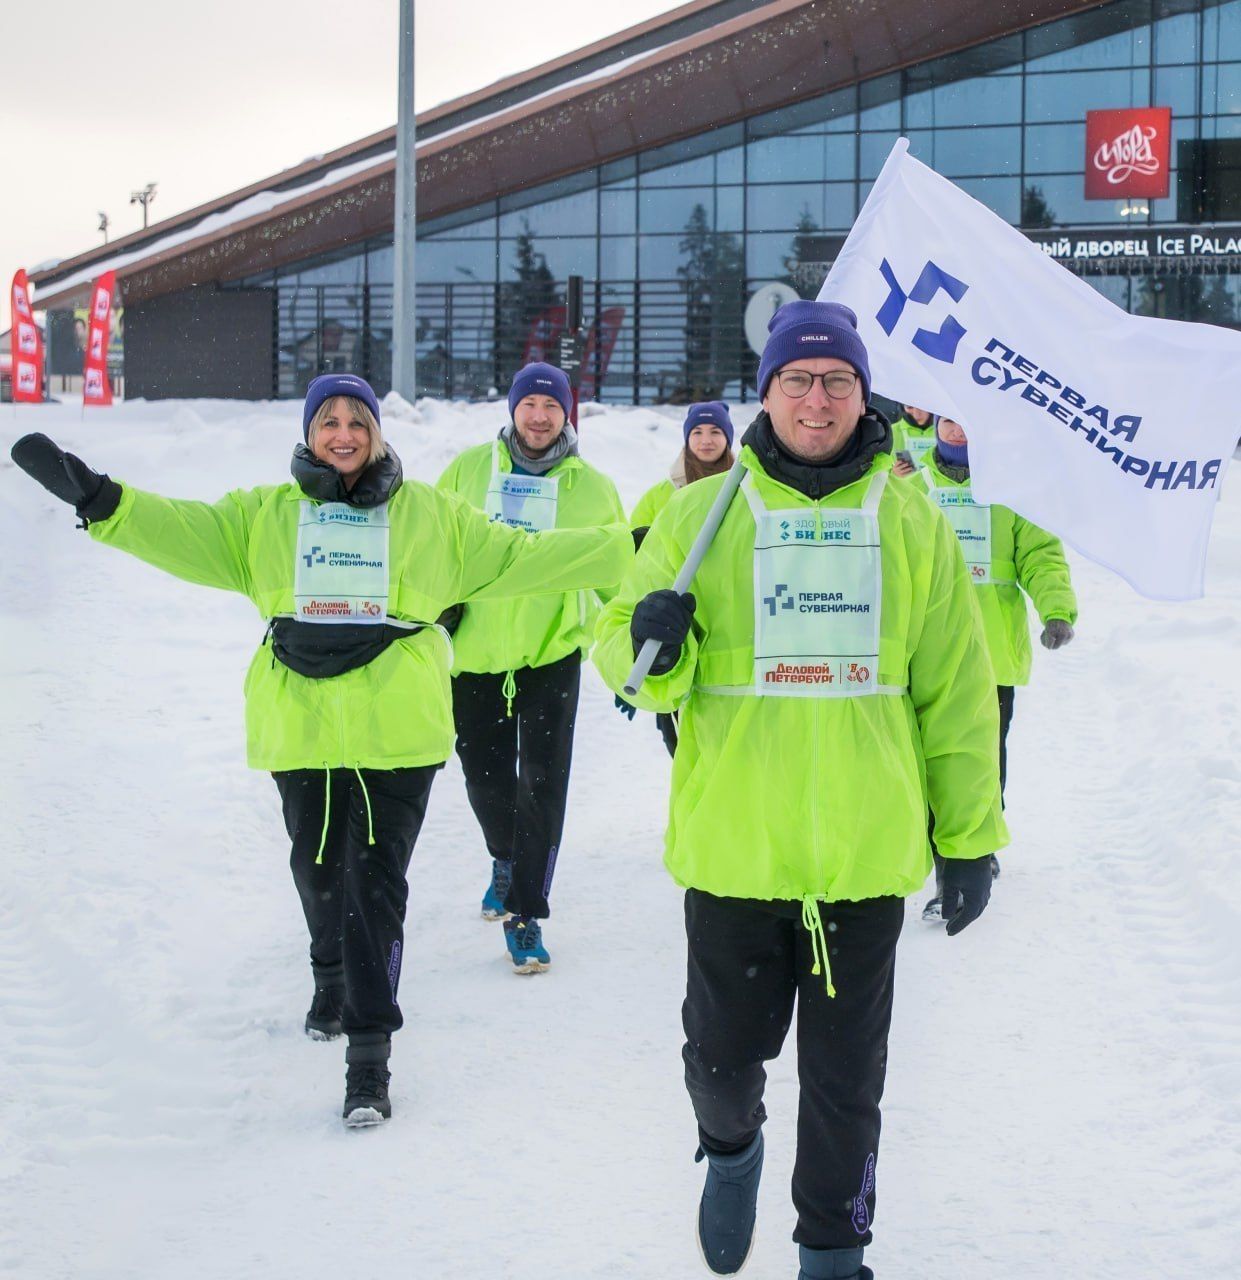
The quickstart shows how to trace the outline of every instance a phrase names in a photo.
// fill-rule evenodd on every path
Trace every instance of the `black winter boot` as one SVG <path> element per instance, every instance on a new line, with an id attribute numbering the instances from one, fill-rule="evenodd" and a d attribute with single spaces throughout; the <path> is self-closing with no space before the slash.
<path id="1" fill-rule="evenodd" d="M 708 1170 L 698 1215 L 697 1232 L 701 1253 L 708 1268 L 717 1275 L 734 1275 L 744 1267 L 752 1248 L 758 1190 L 762 1169 L 764 1145 L 761 1129 L 744 1149 L 731 1155 L 720 1155 L 700 1148 L 696 1160 L 707 1159 Z"/>
<path id="2" fill-rule="evenodd" d="M 366 1127 L 380 1124 L 391 1118 L 391 1105 L 388 1091 L 390 1076 L 387 1065 L 390 1053 L 390 1038 L 385 1032 L 351 1035 L 346 1052 L 346 1093 L 342 1116 L 347 1127 Z"/>
<path id="3" fill-rule="evenodd" d="M 801 1245 L 799 1249 L 800 1261 L 799 1280 L 874 1280 L 873 1271 L 862 1264 L 863 1248 L 845 1248 L 818 1250 Z"/>
<path id="4" fill-rule="evenodd" d="M 311 1040 L 322 1041 L 335 1039 L 342 1034 L 341 1019 L 345 995 L 343 965 L 329 967 L 312 964 L 315 986 L 314 996 L 304 1024 L 305 1033 Z"/>

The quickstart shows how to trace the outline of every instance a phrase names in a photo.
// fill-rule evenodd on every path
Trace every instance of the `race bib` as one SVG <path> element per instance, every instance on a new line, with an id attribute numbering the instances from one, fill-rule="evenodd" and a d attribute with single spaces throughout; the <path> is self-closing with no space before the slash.
<path id="1" fill-rule="evenodd" d="M 294 578 L 295 616 L 302 621 L 318 623 L 340 622 L 381 624 L 387 621 L 389 592 L 389 530 L 387 504 L 362 510 L 345 503 L 314 503 L 305 500 L 300 503 Z"/>
<path id="2" fill-rule="evenodd" d="M 742 485 L 755 518 L 754 574 L 755 596 L 755 693 L 761 696 L 826 697 L 862 696 L 877 692 L 882 586 L 882 567 L 877 510 L 888 473 L 883 470 L 872 481 L 862 509 L 807 508 L 767 511 L 749 475 Z"/>

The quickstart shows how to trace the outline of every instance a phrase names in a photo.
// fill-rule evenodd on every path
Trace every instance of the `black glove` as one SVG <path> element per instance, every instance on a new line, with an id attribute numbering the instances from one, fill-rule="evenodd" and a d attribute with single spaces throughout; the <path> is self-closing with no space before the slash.
<path id="1" fill-rule="evenodd" d="M 631 722 L 634 719 L 637 709 L 618 694 L 615 697 L 614 703 L 617 710 L 628 717 Z"/>
<path id="2" fill-rule="evenodd" d="M 659 676 L 671 670 L 679 659 L 681 649 L 689 633 L 697 603 L 691 593 L 679 594 L 670 588 L 650 593 L 637 603 L 632 616 L 630 630 L 635 658 L 648 639 L 659 640 L 661 647 L 650 669 L 650 675 Z"/>
<path id="3" fill-rule="evenodd" d="M 1059 619 L 1051 619 L 1046 624 L 1041 636 L 1041 642 L 1046 649 L 1055 650 L 1070 642 L 1074 637 L 1074 629 L 1069 622 Z"/>
<path id="4" fill-rule="evenodd" d="M 97 473 L 76 456 L 62 451 L 51 439 L 41 433 L 33 433 L 20 438 L 11 449 L 11 457 L 16 464 L 56 497 L 73 506 L 79 517 L 88 522 L 107 519 L 116 511 L 123 489 L 105 474 Z"/>
<path id="5" fill-rule="evenodd" d="M 465 605 L 459 603 L 450 606 L 440 614 L 436 621 L 436 625 L 445 629 L 450 636 L 454 635 L 462 619 Z"/>
<path id="6" fill-rule="evenodd" d="M 635 551 L 636 552 L 640 550 L 644 540 L 649 531 L 649 526 L 641 526 L 631 530 Z"/>
<path id="7" fill-rule="evenodd" d="M 945 858 L 942 885 L 942 917 L 947 923 L 947 934 L 952 937 L 964 929 L 981 915 L 988 904 L 992 885 L 991 855 L 986 855 L 980 858 L 966 859 Z"/>

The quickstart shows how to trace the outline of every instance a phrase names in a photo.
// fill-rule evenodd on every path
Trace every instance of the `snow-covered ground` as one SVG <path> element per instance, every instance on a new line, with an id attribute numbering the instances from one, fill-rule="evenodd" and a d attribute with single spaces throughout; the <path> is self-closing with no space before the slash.
<path id="1" fill-rule="evenodd" d="M 569 821 L 547 937 L 556 964 L 548 976 L 520 981 L 507 972 L 500 932 L 476 916 L 488 868 L 455 762 L 439 777 L 413 864 L 403 994 L 407 1025 L 394 1044 L 394 1121 L 381 1131 L 345 1132 L 339 1122 L 343 1049 L 302 1037 L 310 974 L 274 785 L 243 766 L 241 679 L 262 627 L 247 601 L 178 583 L 77 533 L 72 515 L 13 468 L 7 448 L 22 431 L 41 429 L 113 476 L 175 496 L 204 497 L 282 478 L 299 427 L 298 406 L 166 401 L 89 411 L 55 405 L 0 413 L 3 865 L 0 880 L 0 1271 L 31 1280 L 308 1280 L 379 1275 L 434 1280 L 666 1280 L 703 1274 L 690 1231 L 702 1175 L 678 1058 L 684 964 L 679 895 L 659 864 L 668 763 L 650 717 L 623 720 L 593 670 L 585 677 Z M 1033 688 L 1019 693 L 1011 743 L 1010 850 L 988 914 L 955 941 L 922 924 L 912 900 L 901 946 L 872 1263 L 880 1280 L 1223 1280 L 1241 1271 L 1241 481 L 1232 476 L 1218 513 L 1204 601 L 1153 605 L 1093 565 L 1073 559 L 1083 610 L 1076 643 L 1053 656 L 1038 650 Z M 627 503 L 663 474 L 680 441 L 678 410 L 608 409 L 583 420 L 583 452 L 615 478 Z M 794 1280 L 789 1191 L 796 1095 L 791 1048 L 771 1072 L 768 1154 L 752 1280 Z M 386 427 L 410 474 L 433 479 L 457 449 L 493 435 L 503 408 L 427 403 Z"/>

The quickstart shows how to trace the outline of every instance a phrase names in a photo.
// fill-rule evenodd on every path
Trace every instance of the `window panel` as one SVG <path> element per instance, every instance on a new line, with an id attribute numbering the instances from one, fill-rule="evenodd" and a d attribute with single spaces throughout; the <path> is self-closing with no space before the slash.
<path id="1" fill-rule="evenodd" d="M 852 136 L 819 134 L 773 137 L 752 141 L 748 147 L 748 180 L 751 184 L 779 182 L 851 179 L 854 175 L 855 145 Z"/>
<path id="2" fill-rule="evenodd" d="M 496 274 L 496 247 L 494 242 L 464 241 L 433 241 L 425 243 L 419 242 L 416 248 L 416 271 L 419 282 L 454 282 L 474 279 L 486 282 L 494 282 Z"/>
<path id="3" fill-rule="evenodd" d="M 494 214 L 494 202 L 489 202 L 486 213 L 481 214 L 477 211 L 465 211 L 420 223 L 417 230 L 418 241 L 439 237 L 455 239 L 474 238 L 494 238 L 496 234 L 496 218 Z"/>
<path id="4" fill-rule="evenodd" d="M 672 188 L 641 191 L 639 195 L 639 227 L 643 234 L 682 232 L 700 204 L 704 209 L 708 226 L 715 228 L 715 189 L 711 187 L 699 188 Z"/>
<path id="5" fill-rule="evenodd" d="M 1083 172 L 1085 163 L 1085 122 L 1078 124 L 1027 127 L 1025 142 L 1025 173 L 1030 174 L 1061 172 Z"/>
<path id="6" fill-rule="evenodd" d="M 852 133 L 856 128 L 857 87 L 850 87 L 753 118 L 747 122 L 747 136 L 752 140 L 764 137 L 798 134 L 846 131 Z"/>
<path id="7" fill-rule="evenodd" d="M 1135 71 L 1121 70 L 1058 73 L 1027 76 L 1026 81 L 1026 118 L 1029 123 L 1061 121 L 1084 121 L 1087 110 L 1144 106 L 1149 105 L 1149 70 L 1143 68 Z"/>
<path id="8" fill-rule="evenodd" d="M 901 136 L 899 132 L 862 134 L 859 137 L 859 176 L 864 179 L 874 179 L 878 174 L 897 139 Z"/>
<path id="9" fill-rule="evenodd" d="M 622 190 L 606 189 L 600 192 L 600 226 L 602 234 L 632 234 L 636 229 L 636 189 Z"/>
<path id="10" fill-rule="evenodd" d="M 1084 176 L 1080 171 L 1070 175 L 1038 177 L 1033 184 L 1039 187 L 1048 208 L 1052 224 L 1059 226 L 1081 223 L 1090 224 L 1119 222 L 1118 202 L 1113 200 L 1086 200 L 1084 193 Z"/>
<path id="11" fill-rule="evenodd" d="M 995 76 L 967 79 L 909 94 L 905 100 L 905 122 L 909 128 L 933 128 L 937 126 L 970 126 L 996 124 L 1019 123 L 1021 119 L 1021 78 L 1013 76 Z"/>
<path id="12" fill-rule="evenodd" d="M 1202 103 L 1202 114 L 1224 116 L 1241 115 L 1241 62 L 1214 66 L 1208 65 L 1203 68 Z"/>
<path id="13" fill-rule="evenodd" d="M 1185 11 L 1173 13 L 1154 24 L 1154 52 L 1156 62 L 1160 64 L 1181 64 L 1194 63 L 1197 59 L 1198 18 L 1193 0 L 1178 0 L 1177 6 Z M 1165 13 L 1172 9 L 1173 5 L 1165 2 L 1159 6 Z"/>
<path id="14" fill-rule="evenodd" d="M 636 264 L 636 239 L 631 236 L 602 237 L 599 246 L 599 278 L 606 281 L 632 280 L 635 276 Z"/>
<path id="15" fill-rule="evenodd" d="M 803 215 L 808 216 L 819 230 L 839 230 L 848 228 L 852 223 L 855 211 L 855 190 L 853 182 L 845 183 L 788 184 L 749 188 L 747 194 L 747 227 L 749 231 L 792 230 L 797 228 Z"/>
<path id="16" fill-rule="evenodd" d="M 1237 50 L 1241 48 L 1241 0 L 1230 0 L 1226 4 L 1213 5 L 1208 0 L 1203 13 L 1203 57 L 1207 60 L 1227 60 L 1237 57 Z"/>
<path id="17" fill-rule="evenodd" d="M 863 82 L 859 86 L 859 128 L 865 130 L 899 130 L 901 126 L 900 114 L 901 80 L 898 72 Z"/>
<path id="18" fill-rule="evenodd" d="M 499 233 L 501 237 L 510 237 L 522 234 L 528 224 L 535 233 L 542 236 L 569 236 L 577 234 L 594 234 L 596 230 L 597 208 L 597 193 L 594 188 L 501 214 L 499 220 Z"/>
<path id="19" fill-rule="evenodd" d="M 910 152 L 942 175 L 953 178 L 977 175 L 984 176 L 1019 173 L 1021 165 L 1021 129 L 1015 126 L 1001 128 L 945 129 L 910 133 Z"/>
<path id="20" fill-rule="evenodd" d="M 1162 67 L 1155 70 L 1153 97 L 1153 105 L 1171 108 L 1174 119 L 1186 116 L 1194 116 L 1197 112 L 1198 90 L 1197 78 L 1198 72 L 1196 67 Z"/>
<path id="21" fill-rule="evenodd" d="M 786 259 L 791 256 L 791 236 L 787 233 L 752 233 L 746 236 L 746 275 L 751 280 L 761 280 L 778 279 L 787 275 Z"/>
<path id="22" fill-rule="evenodd" d="M 1149 0 L 1125 0 L 1032 29 L 1027 34 L 1027 68 L 1035 71 L 1125 67 L 1146 65 L 1150 59 L 1148 23 L 1151 15 Z"/>
<path id="23" fill-rule="evenodd" d="M 680 248 L 682 236 L 644 234 L 641 238 L 639 252 L 639 275 L 642 280 L 676 280 L 676 269 L 684 263 L 685 255 Z"/>
<path id="24" fill-rule="evenodd" d="M 539 235 L 532 241 L 536 259 L 545 262 L 555 280 L 563 281 L 569 274 L 578 274 L 594 278 L 597 273 L 597 237 L 546 236 Z M 517 279 L 517 241 L 500 241 L 500 255 L 503 279 Z"/>
<path id="25" fill-rule="evenodd" d="M 965 178 L 957 180 L 955 184 L 1007 221 L 1015 225 L 1020 220 L 1021 182 L 1016 178 Z"/>
<path id="26" fill-rule="evenodd" d="M 716 188 L 715 197 L 716 201 L 715 218 L 716 229 L 720 231 L 741 231 L 744 226 L 744 188 L 740 186 L 723 186 Z"/>

